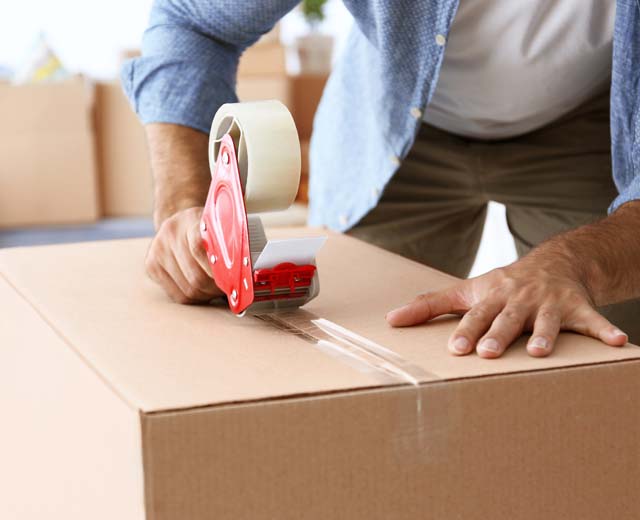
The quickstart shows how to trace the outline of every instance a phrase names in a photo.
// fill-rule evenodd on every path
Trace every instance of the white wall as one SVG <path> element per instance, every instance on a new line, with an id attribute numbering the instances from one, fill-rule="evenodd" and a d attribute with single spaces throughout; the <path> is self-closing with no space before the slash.
<path id="1" fill-rule="evenodd" d="M 120 50 L 138 46 L 141 34 L 146 22 L 151 0 L 1 0 L 8 5 L 0 9 L 0 62 L 15 68 L 28 50 L 40 31 L 45 33 L 52 47 L 69 70 L 100 78 L 112 77 L 116 74 Z"/>
<path id="2" fill-rule="evenodd" d="M 92 77 L 104 79 L 117 75 L 120 51 L 138 47 L 153 0 L 2 0 L 4 5 L 0 7 L 0 64 L 16 68 L 40 32 L 44 33 L 51 46 L 66 67 L 73 72 L 81 72 Z M 322 31 L 336 36 L 339 49 L 352 20 L 340 1 L 332 0 L 326 9 L 327 19 L 321 26 Z M 283 42 L 290 43 L 298 35 L 306 31 L 307 27 L 300 13 L 293 11 L 283 22 Z"/>

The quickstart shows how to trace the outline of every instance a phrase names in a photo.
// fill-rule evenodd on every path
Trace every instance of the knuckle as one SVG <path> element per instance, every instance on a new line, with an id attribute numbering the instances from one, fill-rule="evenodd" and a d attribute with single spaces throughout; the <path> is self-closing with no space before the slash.
<path id="1" fill-rule="evenodd" d="M 509 277 L 508 273 L 504 267 L 494 269 L 488 274 L 498 282 L 502 282 L 506 281 Z"/>
<path id="2" fill-rule="evenodd" d="M 192 301 L 187 295 L 181 294 L 177 294 L 179 295 L 174 295 L 172 298 L 175 302 L 180 304 L 185 305 L 192 303 Z"/>
<path id="3" fill-rule="evenodd" d="M 147 275 L 153 278 L 157 278 L 159 271 L 159 263 L 156 257 L 149 253 L 145 259 L 144 266 Z"/>
<path id="4" fill-rule="evenodd" d="M 498 285 L 492 287 L 488 290 L 486 295 L 486 299 L 492 301 L 505 301 L 505 295 L 509 291 L 502 285 Z"/>
<path id="5" fill-rule="evenodd" d="M 144 263 L 145 270 L 149 273 L 155 270 L 157 263 L 154 255 L 150 252 L 145 258 Z"/>
<path id="6" fill-rule="evenodd" d="M 519 324 L 522 320 L 522 313 L 516 309 L 505 309 L 501 314 L 501 319 L 506 322 L 510 324 Z"/>
<path id="7" fill-rule="evenodd" d="M 545 321 L 550 321 L 555 320 L 558 318 L 559 314 L 557 310 L 555 309 L 543 309 L 538 313 L 537 317 Z"/>
<path id="8" fill-rule="evenodd" d="M 189 242 L 188 246 L 190 252 L 193 257 L 199 256 L 204 250 L 202 242 L 199 237 L 193 237 Z"/>
<path id="9" fill-rule="evenodd" d="M 422 304 L 427 303 L 432 299 L 433 295 L 433 293 L 432 293 L 426 292 L 428 293 L 423 293 L 416 296 L 414 300 L 414 303 L 420 303 Z"/>
<path id="10" fill-rule="evenodd" d="M 178 230 L 177 222 L 175 218 L 169 218 L 163 222 L 158 231 L 158 236 L 164 238 L 171 240 L 175 239 L 177 236 L 177 228 Z"/>
<path id="11" fill-rule="evenodd" d="M 499 287 L 500 287 L 504 290 L 512 291 L 517 285 L 517 281 L 509 272 L 506 268 L 498 268 L 493 271 L 493 275 Z"/>
<path id="12" fill-rule="evenodd" d="M 187 286 L 189 287 L 185 287 L 184 294 L 188 300 L 189 301 L 195 301 L 199 298 L 200 294 L 197 288 L 192 285 Z"/>
<path id="13" fill-rule="evenodd" d="M 582 306 L 588 303 L 584 296 L 572 288 L 563 288 L 560 292 L 559 297 L 560 301 L 564 304 L 570 307 L 575 307 Z"/>
<path id="14" fill-rule="evenodd" d="M 483 318 L 486 314 L 486 312 L 481 308 L 477 307 L 473 307 L 466 313 L 466 317 L 470 318 L 471 319 L 478 319 Z"/>
<path id="15" fill-rule="evenodd" d="M 465 318 L 470 321 L 484 321 L 488 320 L 490 316 L 488 311 L 485 307 L 481 306 L 474 306 L 465 314 Z"/>
<path id="16" fill-rule="evenodd" d="M 193 288 L 197 290 L 206 287 L 208 278 L 201 270 L 191 269 L 186 276 L 189 283 Z"/>

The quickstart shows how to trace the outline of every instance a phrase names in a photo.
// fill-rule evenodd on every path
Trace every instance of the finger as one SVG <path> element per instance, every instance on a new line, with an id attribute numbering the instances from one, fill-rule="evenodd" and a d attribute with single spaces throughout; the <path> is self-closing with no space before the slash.
<path id="1" fill-rule="evenodd" d="M 496 358 L 502 355 L 507 348 L 520 336 L 523 330 L 530 313 L 529 307 L 520 304 L 510 303 L 496 316 L 487 332 L 478 343 L 476 350 L 479 356 L 485 358 Z"/>
<path id="2" fill-rule="evenodd" d="M 165 270 L 162 266 L 158 265 L 153 269 L 148 270 L 149 277 L 154 281 L 160 285 L 173 301 L 183 304 L 191 303 L 188 297 L 185 295 L 172 278 Z"/>
<path id="3" fill-rule="evenodd" d="M 394 327 L 402 327 L 411 326 L 423 323 L 442 315 L 453 313 L 459 313 L 466 310 L 466 305 L 464 301 L 463 294 L 465 284 L 464 282 L 455 287 L 441 291 L 419 295 L 414 301 L 402 307 L 390 311 L 386 316 L 388 323 Z"/>
<path id="4" fill-rule="evenodd" d="M 192 227 L 187 234 L 187 239 L 190 252 L 193 257 L 208 276 L 212 277 L 211 268 L 206 250 L 205 250 L 199 227 Z"/>
<path id="5" fill-rule="evenodd" d="M 530 355 L 536 357 L 545 357 L 551 353 L 555 345 L 556 340 L 560 330 L 561 322 L 561 318 L 560 311 L 555 308 L 546 308 L 542 307 L 537 313 L 533 329 L 533 333 L 527 344 L 527 350 Z"/>
<path id="6" fill-rule="evenodd" d="M 192 255 L 186 240 L 184 242 L 172 245 L 172 249 L 178 268 L 182 275 L 180 280 L 175 280 L 186 295 L 191 297 L 195 300 L 207 300 L 220 293 L 213 280 Z M 182 279 L 186 281 L 188 288 L 181 285 Z"/>
<path id="7" fill-rule="evenodd" d="M 571 322 L 565 324 L 565 328 L 599 339 L 608 345 L 617 347 L 624 346 L 628 341 L 628 335 L 616 327 L 603 316 L 590 306 L 586 303 L 576 312 L 577 318 Z"/>
<path id="8" fill-rule="evenodd" d="M 503 303 L 498 301 L 483 301 L 471 308 L 462 318 L 456 329 L 449 340 L 448 347 L 451 353 L 458 355 L 464 355 L 472 352 L 477 341 L 489 328 L 494 319 L 503 308 Z"/>
<path id="9" fill-rule="evenodd" d="M 165 271 L 172 279 L 186 298 L 186 302 L 182 301 L 179 303 L 192 303 L 208 301 L 212 298 L 212 295 L 206 293 L 190 283 L 185 276 L 176 258 L 173 254 L 169 254 L 162 257 L 161 264 Z"/>

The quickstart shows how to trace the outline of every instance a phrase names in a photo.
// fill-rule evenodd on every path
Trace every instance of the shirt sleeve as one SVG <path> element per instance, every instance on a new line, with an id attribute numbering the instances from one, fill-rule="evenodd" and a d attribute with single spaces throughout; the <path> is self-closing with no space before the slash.
<path id="1" fill-rule="evenodd" d="M 121 74 L 124 91 L 143 123 L 171 123 L 183 125 L 208 133 L 215 112 L 224 103 L 237 101 L 235 90 L 238 63 L 242 52 L 274 27 L 275 23 L 297 4 L 298 0 L 154 0 L 149 23 L 142 40 L 142 55 L 124 63 Z"/>
<path id="2" fill-rule="evenodd" d="M 611 103 L 612 156 L 614 180 L 619 193 L 609 208 L 609 212 L 613 212 L 625 203 L 634 200 L 640 200 L 640 4 L 635 0 L 619 0 L 617 4 L 614 40 Z"/>

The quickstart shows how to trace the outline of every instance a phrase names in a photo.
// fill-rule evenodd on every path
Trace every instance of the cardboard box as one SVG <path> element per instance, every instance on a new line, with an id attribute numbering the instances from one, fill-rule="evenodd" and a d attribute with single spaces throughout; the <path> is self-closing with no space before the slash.
<path id="1" fill-rule="evenodd" d="M 300 142 L 301 154 L 301 170 L 300 185 L 296 199 L 299 202 L 308 203 L 309 174 L 309 155 L 310 143 L 307 139 Z"/>
<path id="2" fill-rule="evenodd" d="M 321 99 L 328 76 L 318 75 L 299 75 L 290 77 L 291 85 L 291 104 L 289 105 L 295 120 L 301 140 L 309 140 L 312 134 L 314 117 L 319 103 Z"/>
<path id="3" fill-rule="evenodd" d="M 144 275 L 143 260 L 149 242 L 138 240 L 0 251 L 0 365 L 2 424 L 0 448 L 0 518 L 26 520 L 61 518 L 68 520 L 206 520 L 446 519 L 485 520 L 636 519 L 640 510 L 640 405 L 640 350 L 633 346 L 617 349 L 578 335 L 562 334 L 555 355 L 543 360 L 527 357 L 522 340 L 499 360 L 451 357 L 444 346 L 457 321 L 449 318 L 421 327 L 394 330 L 385 324 L 384 313 L 423 290 L 444 288 L 455 279 L 348 237 L 332 235 L 318 257 L 322 292 L 306 309 L 379 343 L 424 371 L 418 387 L 395 380 L 381 382 L 379 371 L 365 371 L 327 353 L 298 335 L 282 332 L 252 317 L 237 318 L 223 307 L 173 305 Z"/>
<path id="4" fill-rule="evenodd" d="M 281 30 L 280 29 L 280 25 L 278 22 L 271 31 L 263 35 L 253 46 L 259 46 L 272 44 L 276 44 L 280 43 Z"/>
<path id="5" fill-rule="evenodd" d="M 285 48 L 278 42 L 250 46 L 241 56 L 238 71 L 238 77 L 286 76 L 286 57 Z"/>
<path id="6" fill-rule="evenodd" d="M 253 101 L 269 99 L 277 99 L 287 106 L 291 106 L 291 82 L 287 76 L 275 76 L 271 77 L 239 77 L 236 86 L 237 95 L 240 101 Z"/>
<path id="7" fill-rule="evenodd" d="M 92 100 L 92 90 L 82 78 L 77 77 L 65 82 L 22 86 L 0 85 L 0 227 L 10 227 L 91 222 L 96 219 L 99 213 L 94 149 L 90 111 Z"/>
<path id="8" fill-rule="evenodd" d="M 249 101 L 269 99 L 277 99 L 283 102 L 291 112 L 296 124 L 301 142 L 308 141 L 312 133 L 314 117 L 327 80 L 327 76 L 257 76 L 249 77 L 238 77 L 237 88 L 238 98 L 242 101 Z"/>
<path id="9" fill-rule="evenodd" d="M 102 207 L 104 216 L 111 217 L 136 216 L 147 216 L 152 214 L 153 204 L 153 194 L 152 177 L 144 128 L 133 111 L 118 82 L 111 83 L 97 83 L 96 88 L 95 119 L 95 132 Z"/>

